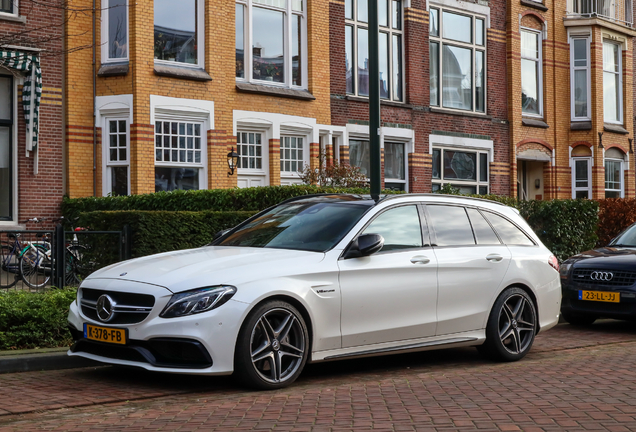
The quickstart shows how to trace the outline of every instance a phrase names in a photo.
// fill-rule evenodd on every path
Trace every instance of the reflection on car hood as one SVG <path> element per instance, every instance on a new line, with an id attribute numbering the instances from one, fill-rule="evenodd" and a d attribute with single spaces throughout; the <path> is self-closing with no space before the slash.
<path id="1" fill-rule="evenodd" d="M 630 248 L 623 248 L 605 247 L 597 249 L 583 252 L 568 259 L 565 263 L 570 263 L 575 264 L 575 267 L 580 268 L 582 267 L 607 268 L 619 266 L 633 265 L 636 270 L 636 249 Z"/>
<path id="2" fill-rule="evenodd" d="M 224 284 L 230 284 L 279 275 L 293 274 L 294 270 L 313 263 L 319 263 L 324 257 L 325 253 L 265 248 L 231 247 L 208 246 L 201 248 L 169 252 L 130 260 L 115 264 L 97 271 L 85 279 L 87 283 L 92 279 L 122 279 L 162 286 L 176 292 L 194 288 Z"/>

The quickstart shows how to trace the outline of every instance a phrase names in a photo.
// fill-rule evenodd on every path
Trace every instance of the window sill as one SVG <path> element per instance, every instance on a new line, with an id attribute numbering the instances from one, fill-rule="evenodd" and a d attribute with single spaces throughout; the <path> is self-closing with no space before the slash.
<path id="1" fill-rule="evenodd" d="M 398 102 L 386 100 L 380 100 L 381 105 L 410 109 L 413 109 L 413 106 L 402 102 Z M 344 98 L 349 101 L 368 103 L 370 99 L 364 97 L 348 95 Z"/>
<path id="2" fill-rule="evenodd" d="M 592 128 L 592 122 L 590 121 L 575 121 L 577 122 L 572 121 L 571 124 L 571 129 L 572 131 L 576 131 L 591 130 Z"/>
<path id="3" fill-rule="evenodd" d="M 315 100 L 316 98 L 312 94 L 305 90 L 300 90 L 285 88 L 264 85 L 240 82 L 236 82 L 236 89 L 240 92 L 282 97 L 303 100 Z"/>
<path id="4" fill-rule="evenodd" d="M 535 8 L 544 12 L 548 11 L 548 7 L 541 3 L 530 0 L 520 0 L 521 5 L 527 6 Z"/>
<path id="5" fill-rule="evenodd" d="M 629 130 L 628 132 L 623 126 L 616 124 L 611 124 L 605 123 L 604 126 L 604 131 L 612 132 L 622 134 L 624 135 L 629 134 Z"/>
<path id="6" fill-rule="evenodd" d="M 212 79 L 208 73 L 202 69 L 193 69 L 185 67 L 172 66 L 161 64 L 154 64 L 154 73 L 159 76 L 174 77 L 172 78 L 186 79 L 198 81 L 211 81 Z"/>
<path id="7" fill-rule="evenodd" d="M 122 63 L 102 64 L 97 74 L 100 77 L 104 77 L 123 76 L 127 75 L 129 70 L 129 64 L 128 62 Z"/>
<path id="8" fill-rule="evenodd" d="M 542 128 L 546 129 L 550 127 L 549 126 L 545 121 L 539 119 L 523 118 L 522 119 L 522 125 L 532 127 Z"/>
<path id="9" fill-rule="evenodd" d="M 24 24 L 26 24 L 27 18 L 26 20 L 26 16 L 17 15 L 4 13 L 0 13 L 0 20 L 5 21 L 9 21 L 16 22 Z"/>
<path id="10" fill-rule="evenodd" d="M 477 118 L 491 120 L 492 116 L 485 114 L 476 113 L 472 112 L 463 112 L 451 110 L 435 107 L 430 107 L 429 110 L 433 113 L 448 114 L 458 116 Z"/>

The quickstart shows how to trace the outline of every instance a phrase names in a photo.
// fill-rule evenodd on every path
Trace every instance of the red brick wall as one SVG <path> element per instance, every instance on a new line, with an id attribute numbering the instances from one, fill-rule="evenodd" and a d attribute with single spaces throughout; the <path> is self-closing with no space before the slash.
<path id="1" fill-rule="evenodd" d="M 43 84 L 43 94 L 39 120 L 40 129 L 39 148 L 39 174 L 34 176 L 34 153 L 28 159 L 25 154 L 26 128 L 21 105 L 21 86 L 18 92 L 18 112 L 14 113 L 17 124 L 18 142 L 16 151 L 18 159 L 18 222 L 33 217 L 57 218 L 60 214 L 60 204 L 64 193 L 63 186 L 63 153 L 64 145 L 62 83 L 63 47 L 62 40 L 63 28 L 62 9 L 53 7 L 46 3 L 23 0 L 20 4 L 19 15 L 27 18 L 25 23 L 0 19 L 0 40 L 8 44 L 44 49 L 40 56 Z M 12 37 L 17 33 L 23 33 L 22 36 Z"/>
<path id="2" fill-rule="evenodd" d="M 413 0 L 405 12 L 404 30 L 405 48 L 405 103 L 402 107 L 395 104 L 382 104 L 381 118 L 383 123 L 396 123 L 411 126 L 415 132 L 415 154 L 409 157 L 409 183 L 411 192 L 430 192 L 432 171 L 429 150 L 429 136 L 433 130 L 489 136 L 494 142 L 494 159 L 497 164 L 491 166 L 490 184 L 492 193 L 510 195 L 510 175 L 504 173 L 504 168 L 510 165 L 510 154 L 507 100 L 506 47 L 505 35 L 506 25 L 506 2 L 490 2 L 491 30 L 487 33 L 487 116 L 482 117 L 430 112 L 429 84 L 428 15 L 424 0 Z M 332 125 L 345 125 L 352 120 L 368 121 L 368 103 L 346 97 L 345 62 L 344 3 L 331 1 L 330 6 L 331 95 Z"/>

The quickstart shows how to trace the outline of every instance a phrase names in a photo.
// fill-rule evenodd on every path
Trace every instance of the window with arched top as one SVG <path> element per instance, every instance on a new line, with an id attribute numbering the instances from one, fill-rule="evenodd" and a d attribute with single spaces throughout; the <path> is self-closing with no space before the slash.
<path id="1" fill-rule="evenodd" d="M 623 178 L 625 154 L 617 148 L 611 148 L 605 151 L 604 163 L 605 173 L 605 198 L 624 198 L 624 183 Z"/>

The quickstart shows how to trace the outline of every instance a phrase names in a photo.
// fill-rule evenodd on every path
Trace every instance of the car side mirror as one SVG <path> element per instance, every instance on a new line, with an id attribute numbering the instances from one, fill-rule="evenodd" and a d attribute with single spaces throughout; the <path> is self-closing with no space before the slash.
<path id="1" fill-rule="evenodd" d="M 384 238 L 378 234 L 365 234 L 360 236 L 351 243 L 345 252 L 344 257 L 345 259 L 369 256 L 381 250 L 384 244 Z"/>

